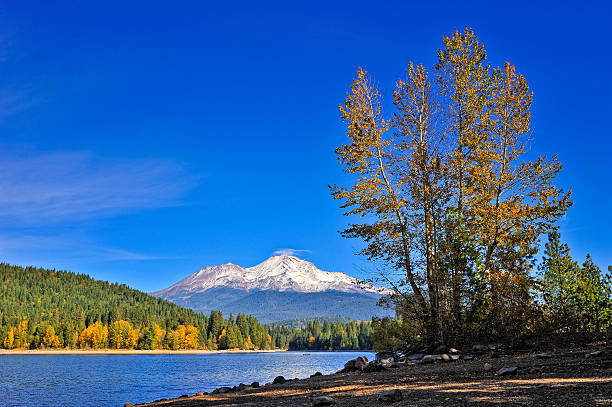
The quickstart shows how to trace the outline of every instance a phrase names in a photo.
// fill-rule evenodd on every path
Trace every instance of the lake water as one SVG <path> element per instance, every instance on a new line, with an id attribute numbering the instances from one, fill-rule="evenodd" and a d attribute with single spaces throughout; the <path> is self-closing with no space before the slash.
<path id="1" fill-rule="evenodd" d="M 162 398 L 171 398 L 186 394 L 192 395 L 199 391 L 209 391 L 222 386 L 233 386 L 242 382 L 246 384 L 258 381 L 262 384 L 272 381 L 275 376 L 282 375 L 286 378 L 305 378 L 317 371 L 327 374 L 341 369 L 346 361 L 361 355 L 371 359 L 375 356 L 370 352 L 312 352 L 309 356 L 300 352 L 181 355 L 81 355 L 0 355 L 0 406 L 122 406 L 126 402 L 138 403 L 147 402 Z"/>

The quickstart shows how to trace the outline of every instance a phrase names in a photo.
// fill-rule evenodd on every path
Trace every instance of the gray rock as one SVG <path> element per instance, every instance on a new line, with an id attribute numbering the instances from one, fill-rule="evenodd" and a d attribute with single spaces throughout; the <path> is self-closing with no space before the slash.
<path id="1" fill-rule="evenodd" d="M 367 358 L 363 356 L 360 356 L 356 358 L 348 361 L 347 361 L 344 366 L 343 372 L 362 371 L 363 371 L 368 364 L 368 362 Z"/>
<path id="2" fill-rule="evenodd" d="M 394 362 L 394 360 L 390 358 L 386 359 L 384 359 L 380 360 L 380 364 L 384 367 L 386 368 L 390 368 Z"/>
<path id="3" fill-rule="evenodd" d="M 392 389 L 394 390 L 387 391 L 379 395 L 378 400 L 380 402 L 398 402 L 402 400 L 403 398 L 402 392 L 398 389 Z"/>
<path id="4" fill-rule="evenodd" d="M 381 362 L 377 361 L 372 361 L 364 368 L 363 372 L 368 373 L 383 371 L 387 370 L 387 369 Z"/>
<path id="5" fill-rule="evenodd" d="M 421 360 L 425 355 L 422 353 L 417 353 L 408 356 L 408 360 L 414 361 Z"/>
<path id="6" fill-rule="evenodd" d="M 394 360 L 396 356 L 395 352 L 391 351 L 383 351 L 381 352 L 377 352 L 375 356 L 375 360 L 377 361 L 381 361 L 384 359 L 392 359 L 392 361 Z"/>
<path id="7" fill-rule="evenodd" d="M 516 366 L 512 366 L 514 367 L 505 367 L 498 370 L 497 375 L 500 376 L 510 375 L 514 374 L 518 371 L 518 367 Z"/>
<path id="8" fill-rule="evenodd" d="M 472 355 L 464 355 L 463 358 L 463 360 L 469 361 L 474 359 L 474 356 Z"/>
<path id="9" fill-rule="evenodd" d="M 406 366 L 408 364 L 405 362 L 393 362 L 390 367 L 393 368 L 398 368 Z"/>
<path id="10" fill-rule="evenodd" d="M 483 369 L 486 371 L 490 371 L 492 369 L 492 365 L 488 362 L 484 364 Z"/>
<path id="11" fill-rule="evenodd" d="M 232 388 L 225 386 L 216 389 L 212 391 L 212 394 L 224 394 L 232 391 Z"/>
<path id="12" fill-rule="evenodd" d="M 602 355 L 604 353 L 600 350 L 596 350 L 598 351 L 595 351 L 585 354 L 585 358 L 598 357 Z"/>
<path id="13" fill-rule="evenodd" d="M 272 383 L 273 384 L 283 384 L 287 382 L 287 380 L 282 376 L 279 376 L 275 377 Z"/>
<path id="14" fill-rule="evenodd" d="M 472 350 L 475 353 L 484 353 L 488 351 L 489 349 L 487 346 L 478 344 L 477 345 L 473 345 Z"/>
<path id="15" fill-rule="evenodd" d="M 420 361 L 420 363 L 425 364 L 432 364 L 439 360 L 441 360 L 441 355 L 425 355 Z"/>
<path id="16" fill-rule="evenodd" d="M 332 406 L 337 405 L 336 401 L 332 398 L 327 396 L 320 396 L 316 397 L 312 397 L 312 405 L 313 407 Z"/>
<path id="17" fill-rule="evenodd" d="M 536 355 L 537 358 L 542 359 L 548 359 L 552 357 L 552 355 L 551 354 L 547 352 L 543 352 Z"/>
<path id="18" fill-rule="evenodd" d="M 461 356 L 457 354 L 453 354 L 449 355 L 451 360 L 454 361 L 455 361 L 459 360 Z"/>

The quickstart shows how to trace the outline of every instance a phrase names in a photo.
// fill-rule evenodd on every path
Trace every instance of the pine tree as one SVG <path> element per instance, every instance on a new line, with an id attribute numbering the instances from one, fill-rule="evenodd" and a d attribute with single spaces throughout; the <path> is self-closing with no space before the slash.
<path id="1" fill-rule="evenodd" d="M 549 233 L 542 261 L 539 267 L 541 278 L 541 288 L 545 309 L 554 329 L 563 332 L 576 329 L 578 317 L 577 311 L 579 308 L 577 295 L 577 279 L 579 271 L 579 265 L 572 259 L 568 245 L 561 242 L 559 233 L 555 230 Z"/>

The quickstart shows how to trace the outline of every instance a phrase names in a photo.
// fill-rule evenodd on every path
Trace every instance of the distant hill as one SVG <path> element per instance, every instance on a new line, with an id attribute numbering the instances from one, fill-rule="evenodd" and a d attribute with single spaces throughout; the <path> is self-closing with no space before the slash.
<path id="1" fill-rule="evenodd" d="M 77 330 L 81 330 L 97 321 L 107 324 L 115 320 L 124 319 L 135 325 L 145 325 L 156 323 L 165 328 L 172 328 L 180 324 L 205 325 L 208 318 L 202 314 L 162 299 L 151 296 L 122 284 L 96 280 L 84 274 L 30 267 L 25 268 L 0 263 L 0 325 L 14 325 L 25 316 L 33 325 L 39 321 L 51 321 L 73 333 Z"/>
<path id="2" fill-rule="evenodd" d="M 263 322 L 276 322 L 285 320 L 340 317 L 359 320 L 368 320 L 375 316 L 381 317 L 391 315 L 392 311 L 376 306 L 379 297 L 389 291 L 378 287 L 370 287 L 363 289 L 356 278 L 337 272 L 329 272 L 318 269 L 314 264 L 294 256 L 272 256 L 262 263 L 250 268 L 244 268 L 231 263 L 203 268 L 177 283 L 163 290 L 151 294 L 197 311 L 207 313 L 214 309 L 218 309 L 225 313 L 247 312 Z"/>
<path id="3" fill-rule="evenodd" d="M 269 349 L 290 347 L 294 349 L 371 349 L 371 326 L 368 322 L 344 321 L 310 323 L 299 328 L 283 325 L 263 325 L 254 317 L 245 313 L 226 314 L 227 320 L 217 309 L 206 315 L 120 284 L 95 280 L 89 276 L 70 272 L 0 264 L 0 348 L 12 349 L 21 348 L 84 348 L 103 349 L 107 348 L 170 349 Z M 265 303 L 272 307 L 290 308 L 286 298 L 280 303 L 266 298 L 266 292 L 259 300 L 256 293 L 252 293 L 252 303 Z M 230 288 L 226 293 L 217 290 L 215 295 L 228 301 L 236 301 Z"/>

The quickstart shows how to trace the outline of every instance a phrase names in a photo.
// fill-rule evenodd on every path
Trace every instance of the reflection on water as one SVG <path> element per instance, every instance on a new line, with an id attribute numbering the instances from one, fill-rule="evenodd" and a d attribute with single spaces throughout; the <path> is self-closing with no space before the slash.
<path id="1" fill-rule="evenodd" d="M 69 405 L 92 406 L 121 406 L 126 402 L 138 403 L 188 394 L 192 395 L 199 391 L 209 391 L 222 386 L 234 386 L 241 382 L 248 384 L 256 380 L 262 384 L 279 375 L 289 378 L 305 378 L 317 371 L 327 374 L 339 370 L 347 360 L 363 355 L 371 359 L 374 353 L 368 352 L 313 352 L 307 355 L 302 352 L 180 355 L 0 355 L 0 406 L 56 406 Z"/>

